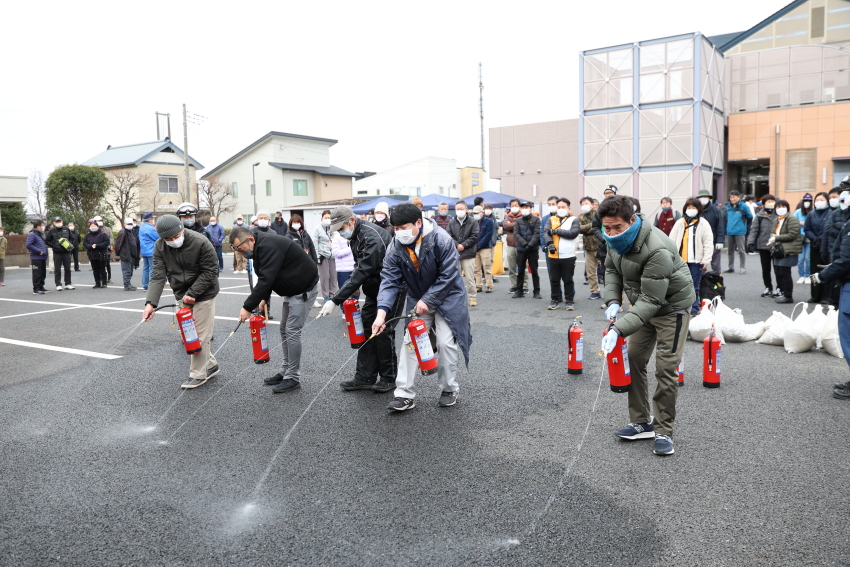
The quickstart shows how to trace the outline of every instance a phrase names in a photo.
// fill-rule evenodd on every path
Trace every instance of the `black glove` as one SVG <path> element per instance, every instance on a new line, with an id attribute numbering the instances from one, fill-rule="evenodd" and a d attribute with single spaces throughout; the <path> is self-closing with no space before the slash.
<path id="1" fill-rule="evenodd" d="M 544 233 L 550 236 L 552 235 L 552 229 L 550 228 L 546 228 Z"/>
<path id="2" fill-rule="evenodd" d="M 755 251 L 755 245 L 756 244 L 752 243 L 747 246 L 747 252 L 750 253 L 754 253 Z"/>
<path id="3" fill-rule="evenodd" d="M 318 265 L 321 265 L 324 259 L 324 257 L 323 256 L 319 256 L 318 261 Z"/>
<path id="4" fill-rule="evenodd" d="M 548 247 L 548 252 L 551 254 L 555 254 L 557 251 L 556 246 L 555 248 L 554 244 L 550 244 Z"/>

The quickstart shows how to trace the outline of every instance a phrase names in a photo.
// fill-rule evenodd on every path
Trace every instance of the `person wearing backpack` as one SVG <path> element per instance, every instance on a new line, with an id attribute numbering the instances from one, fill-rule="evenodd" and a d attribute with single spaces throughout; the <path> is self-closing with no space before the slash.
<path id="1" fill-rule="evenodd" d="M 669 197 L 663 197 L 661 200 L 661 205 L 662 209 L 655 217 L 654 226 L 658 228 L 663 232 L 669 236 L 673 228 L 674 224 L 682 218 L 682 216 L 679 212 L 672 209 L 672 199 Z"/>
<path id="2" fill-rule="evenodd" d="M 47 246 L 53 250 L 54 264 L 55 273 L 54 278 L 57 291 L 76 289 L 71 284 L 71 264 L 73 245 L 73 236 L 69 228 L 65 226 L 61 218 L 57 216 L 54 218 L 53 225 L 47 233 L 45 237 L 45 242 Z M 62 271 L 63 267 L 65 272 L 64 279 L 64 288 L 62 284 Z"/>

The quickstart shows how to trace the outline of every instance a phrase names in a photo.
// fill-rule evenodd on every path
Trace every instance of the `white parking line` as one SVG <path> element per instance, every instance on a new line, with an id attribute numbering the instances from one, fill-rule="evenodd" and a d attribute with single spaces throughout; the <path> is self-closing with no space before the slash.
<path id="1" fill-rule="evenodd" d="M 0 343 L 5 343 L 14 345 L 53 351 L 56 352 L 61 352 L 111 360 L 121 358 L 121 356 L 70 348 L 54 346 L 11 339 L 0 338 Z"/>
<path id="2" fill-rule="evenodd" d="M 34 303 L 38 303 L 54 305 L 71 305 L 70 307 L 66 307 L 55 309 L 4 316 L 0 317 L 0 319 L 14 318 L 45 313 L 50 313 L 60 311 L 80 309 L 86 307 L 98 308 L 98 307 L 140 300 L 138 298 L 124 300 L 90 305 L 70 304 L 64 303 L 53 303 L 40 301 L 26 300 L 0 299 L 0 301 L 16 301 Z"/>

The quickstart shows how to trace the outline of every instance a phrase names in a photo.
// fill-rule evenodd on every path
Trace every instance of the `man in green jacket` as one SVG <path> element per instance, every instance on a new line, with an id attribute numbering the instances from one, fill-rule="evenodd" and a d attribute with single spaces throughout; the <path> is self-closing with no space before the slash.
<path id="1" fill-rule="evenodd" d="M 164 215 L 157 220 L 156 229 L 160 239 L 154 244 L 153 268 L 147 294 L 143 320 L 148 321 L 152 319 L 166 281 L 166 276 L 176 299 L 191 308 L 196 332 L 201 342 L 201 351 L 191 355 L 190 379 L 182 384 L 182 388 L 197 388 L 220 371 L 210 349 L 210 341 L 213 335 L 215 312 L 215 299 L 219 291 L 219 271 L 217 254 L 210 240 L 204 235 L 184 227 L 180 219 L 173 215 Z"/>
<path id="2" fill-rule="evenodd" d="M 681 360 L 689 325 L 689 310 L 696 298 L 688 266 L 680 256 L 673 241 L 634 210 L 632 200 L 625 196 L 613 196 L 600 203 L 598 214 L 603 226 L 603 235 L 608 245 L 604 293 L 607 319 L 615 319 L 620 309 L 620 302 L 624 291 L 631 305 L 628 312 L 614 324 L 603 340 L 602 349 L 606 354 L 612 352 L 619 336 L 628 337 L 628 357 L 632 383 L 628 395 L 630 423 L 615 434 L 624 440 L 655 439 L 653 452 L 658 455 L 668 455 L 674 452 L 672 437 L 678 388 L 677 367 Z M 654 420 L 650 422 L 651 413 L 647 398 L 647 367 L 650 355 L 656 349 L 656 372 L 657 386 L 654 398 Z"/>

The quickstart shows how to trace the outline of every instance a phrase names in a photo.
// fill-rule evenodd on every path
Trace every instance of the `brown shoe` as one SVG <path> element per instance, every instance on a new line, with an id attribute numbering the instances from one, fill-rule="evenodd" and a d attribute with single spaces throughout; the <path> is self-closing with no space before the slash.
<path id="1" fill-rule="evenodd" d="M 204 384 L 207 380 L 207 378 L 202 379 L 191 379 L 183 383 L 181 386 L 184 389 L 192 389 Z"/>
<path id="2" fill-rule="evenodd" d="M 476 299 L 470 299 L 469 301 L 469 305 L 470 307 L 474 307 L 477 306 L 477 302 Z"/>

